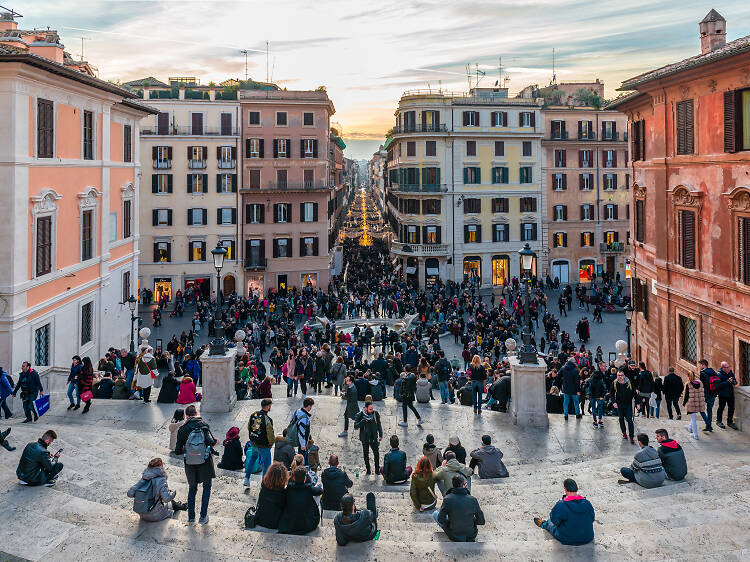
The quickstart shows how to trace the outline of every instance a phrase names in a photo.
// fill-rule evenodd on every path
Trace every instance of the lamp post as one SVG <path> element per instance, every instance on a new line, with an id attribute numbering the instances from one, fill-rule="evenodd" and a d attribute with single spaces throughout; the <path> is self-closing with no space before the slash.
<path id="1" fill-rule="evenodd" d="M 525 320 L 521 336 L 523 344 L 518 351 L 518 355 L 520 363 L 525 364 L 537 364 L 537 352 L 531 330 L 531 321 L 529 308 L 530 298 L 530 287 L 533 263 L 536 257 L 536 253 L 531 249 L 528 243 L 519 251 L 522 281 L 525 281 L 524 308 Z"/>
<path id="2" fill-rule="evenodd" d="M 631 325 L 634 309 L 629 303 L 624 309 L 626 321 L 627 331 L 627 348 L 628 356 L 631 357 Z"/>
<path id="3" fill-rule="evenodd" d="M 128 305 L 131 312 L 131 320 L 130 343 L 130 352 L 134 353 L 135 349 L 134 340 L 134 324 L 138 317 L 134 314 L 137 304 L 137 300 L 132 294 L 126 301 Z"/>
<path id="4" fill-rule="evenodd" d="M 219 325 L 221 321 L 221 314 L 222 300 L 220 271 L 223 267 L 224 259 L 227 253 L 227 249 L 219 242 L 216 247 L 211 252 L 214 262 L 214 266 L 217 272 L 217 304 L 214 317 L 216 334 L 215 338 L 210 342 L 210 355 L 224 355 L 226 351 L 226 345 L 224 340 L 220 333 Z"/>

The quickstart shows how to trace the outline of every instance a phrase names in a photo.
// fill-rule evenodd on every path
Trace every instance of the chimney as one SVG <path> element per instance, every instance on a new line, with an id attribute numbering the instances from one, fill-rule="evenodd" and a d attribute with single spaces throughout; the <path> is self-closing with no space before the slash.
<path id="1" fill-rule="evenodd" d="M 4 11 L 0 13 L 0 32 L 12 30 L 15 30 L 19 27 L 15 19 L 16 14 L 12 11 Z"/>
<path id="2" fill-rule="evenodd" d="M 37 37 L 35 41 L 29 46 L 29 50 L 33 53 L 51 60 L 58 63 L 63 64 L 64 62 L 64 47 L 59 41 L 59 36 L 53 32 L 44 33 L 44 37 Z"/>
<path id="3" fill-rule="evenodd" d="M 706 54 L 722 47 L 726 44 L 726 21 L 716 10 L 712 9 L 699 24 L 701 47 L 701 54 Z"/>

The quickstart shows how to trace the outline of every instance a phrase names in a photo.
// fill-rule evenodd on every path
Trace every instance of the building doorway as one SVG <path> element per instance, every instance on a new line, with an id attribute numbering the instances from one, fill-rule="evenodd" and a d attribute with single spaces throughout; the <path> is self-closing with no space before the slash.
<path id="1" fill-rule="evenodd" d="M 288 288 L 288 274 L 278 274 L 277 279 L 277 288 L 280 293 L 285 294 Z"/>
<path id="2" fill-rule="evenodd" d="M 153 302 L 159 303 L 163 295 L 166 295 L 167 300 L 171 302 L 172 296 L 172 282 L 171 278 L 155 278 L 154 281 Z"/>
<path id="3" fill-rule="evenodd" d="M 510 282 L 510 258 L 506 255 L 495 255 L 492 259 L 492 282 L 494 286 L 502 286 L 506 281 Z"/>
<path id="4" fill-rule="evenodd" d="M 596 265 L 595 260 L 591 259 L 584 259 L 579 262 L 579 283 L 586 283 L 591 282 L 595 275 L 596 269 Z"/>
<path id="5" fill-rule="evenodd" d="M 405 271 L 406 279 L 407 283 L 414 285 L 418 285 L 418 262 L 417 258 L 407 258 Z"/>
<path id="6" fill-rule="evenodd" d="M 569 283 L 569 272 L 570 266 L 568 260 L 557 260 L 552 262 L 552 276 L 553 282 L 557 278 L 559 282 L 565 284 Z"/>
<path id="7" fill-rule="evenodd" d="M 481 258 L 477 256 L 470 256 L 463 259 L 463 274 L 465 282 L 471 285 L 477 286 L 481 285 L 482 274 L 481 269 Z"/>
<path id="8" fill-rule="evenodd" d="M 225 298 L 231 295 L 235 292 L 236 288 L 236 284 L 234 276 L 230 275 L 226 275 L 223 280 L 223 291 Z"/>
<path id="9" fill-rule="evenodd" d="M 616 273 L 615 262 L 615 256 L 611 255 L 607 255 L 609 256 L 606 256 L 606 269 L 607 273 L 612 277 L 613 279 Z"/>
<path id="10" fill-rule="evenodd" d="M 200 295 L 204 300 L 208 300 L 211 294 L 210 283 L 210 278 L 199 278 L 195 279 L 185 279 L 185 295 Z"/>
<path id="11" fill-rule="evenodd" d="M 264 291 L 264 280 L 263 275 L 248 275 L 247 279 L 248 285 L 248 296 L 254 294 L 258 294 L 263 295 Z"/>
<path id="12" fill-rule="evenodd" d="M 427 288 L 431 288 L 439 279 L 439 262 L 437 258 L 428 258 L 425 262 L 425 284 Z"/>

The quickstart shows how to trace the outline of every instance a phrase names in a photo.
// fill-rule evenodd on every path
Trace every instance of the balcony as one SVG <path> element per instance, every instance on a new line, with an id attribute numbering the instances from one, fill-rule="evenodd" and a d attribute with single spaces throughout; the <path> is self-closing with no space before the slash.
<path id="1" fill-rule="evenodd" d="M 202 131 L 197 130 L 195 131 L 190 127 L 172 127 L 171 125 L 166 133 L 163 132 L 160 134 L 157 127 L 145 127 L 141 128 L 140 133 L 143 136 L 158 135 L 163 136 L 239 136 L 239 129 L 235 128 L 223 129 L 218 127 L 214 128 L 203 127 Z"/>
<path id="2" fill-rule="evenodd" d="M 550 140 L 568 140 L 569 136 L 567 131 L 553 131 L 550 136 Z"/>
<path id="3" fill-rule="evenodd" d="M 268 191 L 323 191 L 331 189 L 333 188 L 323 181 L 305 181 L 301 182 L 267 182 L 266 185 L 259 187 L 251 187 L 242 189 L 241 192 Z"/>
<path id="4" fill-rule="evenodd" d="M 596 140 L 597 137 L 595 132 L 591 131 L 587 132 L 583 132 L 578 134 L 577 137 L 579 141 L 582 140 L 588 140 L 586 141 Z"/>
<path id="5" fill-rule="evenodd" d="M 444 124 L 413 124 L 411 125 L 394 126 L 393 134 L 424 133 L 442 133 L 447 132 L 447 126 Z"/>
<path id="6" fill-rule="evenodd" d="M 617 254 L 624 253 L 626 248 L 625 242 L 612 242 L 608 243 L 600 243 L 600 253 L 605 254 Z"/>
<path id="7" fill-rule="evenodd" d="M 153 168 L 156 169 L 171 169 L 172 165 L 171 160 L 154 160 L 153 163 Z"/>
<path id="8" fill-rule="evenodd" d="M 391 187 L 392 191 L 396 192 L 417 193 L 436 193 L 447 192 L 447 184 L 392 184 Z"/>
<path id="9" fill-rule="evenodd" d="M 447 255 L 448 251 L 448 244 L 408 244 L 394 243 L 392 246 L 392 253 L 397 255 L 412 256 L 428 256 Z"/>
<path id="10" fill-rule="evenodd" d="M 614 134 L 610 133 L 602 135 L 603 136 L 599 139 L 603 142 L 615 142 L 626 141 L 628 140 L 628 136 L 627 132 L 622 132 L 622 137 L 620 131 L 615 131 Z"/>
<path id="11" fill-rule="evenodd" d="M 259 259 L 245 258 L 244 263 L 244 270 L 265 270 L 267 267 L 267 262 L 268 262 L 267 258 Z"/>
<path id="12" fill-rule="evenodd" d="M 204 169 L 208 166 L 206 160 L 198 160 L 190 159 L 188 163 L 188 167 L 191 169 Z"/>
<path id="13" fill-rule="evenodd" d="M 218 160 L 218 168 L 221 169 L 234 169 L 236 166 L 236 160 Z"/>

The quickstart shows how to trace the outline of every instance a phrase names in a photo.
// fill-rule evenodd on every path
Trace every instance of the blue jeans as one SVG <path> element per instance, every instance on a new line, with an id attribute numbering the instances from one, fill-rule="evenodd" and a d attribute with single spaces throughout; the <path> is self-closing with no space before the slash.
<path id="1" fill-rule="evenodd" d="M 450 396 L 449 385 L 448 381 L 441 381 L 438 383 L 442 402 L 446 403 L 450 401 Z"/>
<path id="2" fill-rule="evenodd" d="M 134 391 L 131 391 L 133 376 L 134 378 L 134 369 L 127 369 L 126 372 L 126 387 L 129 395 L 135 394 L 134 393 Z"/>
<path id="3" fill-rule="evenodd" d="M 706 427 L 712 427 L 713 413 L 713 409 L 716 398 L 715 396 L 708 396 L 705 398 L 706 406 L 706 416 L 707 420 L 706 423 Z"/>
<path id="4" fill-rule="evenodd" d="M 575 412 L 576 416 L 580 415 L 579 408 L 579 396 L 577 395 L 562 394 L 563 398 L 563 405 L 564 415 L 567 416 L 569 409 L 569 402 L 572 400 L 574 404 Z"/>
<path id="5" fill-rule="evenodd" d="M 604 407 L 604 398 L 594 398 L 592 401 L 592 414 L 595 421 L 597 418 L 601 421 L 603 419 Z"/>
<path id="6" fill-rule="evenodd" d="M 75 382 L 68 383 L 67 394 L 71 406 L 80 405 L 80 392 L 78 386 Z M 74 401 L 74 390 L 76 397 L 76 401 Z"/>
<path id="7" fill-rule="evenodd" d="M 472 396 L 473 406 L 475 410 L 479 410 L 481 408 L 483 395 L 484 386 L 482 382 L 476 381 L 471 381 L 472 392 Z"/>
<path id="8" fill-rule="evenodd" d="M 211 493 L 212 479 L 207 479 L 202 484 L 203 488 L 202 492 L 200 516 L 202 518 L 206 518 Z M 198 485 L 197 483 L 189 486 L 187 499 L 188 509 L 188 519 L 195 519 L 195 503 Z"/>
<path id="9" fill-rule="evenodd" d="M 303 451 L 300 446 L 299 448 L 298 446 L 298 454 L 299 454 L 303 455 L 305 464 L 305 466 L 309 466 L 309 462 L 308 453 L 309 447 L 308 447 Z"/>
<path id="10" fill-rule="evenodd" d="M 635 475 L 632 469 L 628 467 L 624 467 L 622 468 L 621 469 L 621 475 L 626 479 L 631 482 L 636 482 Z"/>
<path id="11" fill-rule="evenodd" d="M 253 446 L 251 455 L 249 461 L 246 462 L 246 466 L 245 477 L 249 479 L 251 474 L 250 469 L 255 463 L 259 456 L 262 467 L 262 475 L 264 477 L 271 463 L 271 449 L 258 447 Z"/>
<path id="12" fill-rule="evenodd" d="M 554 538 L 556 530 L 556 527 L 553 522 L 550 521 L 550 520 L 546 520 L 541 523 L 541 528 L 547 530 Z"/>
<path id="13" fill-rule="evenodd" d="M 655 407 L 651 406 L 651 415 L 652 417 L 656 417 L 658 420 L 660 413 L 660 409 L 661 399 L 657 399 L 656 401 L 656 405 Z"/>

